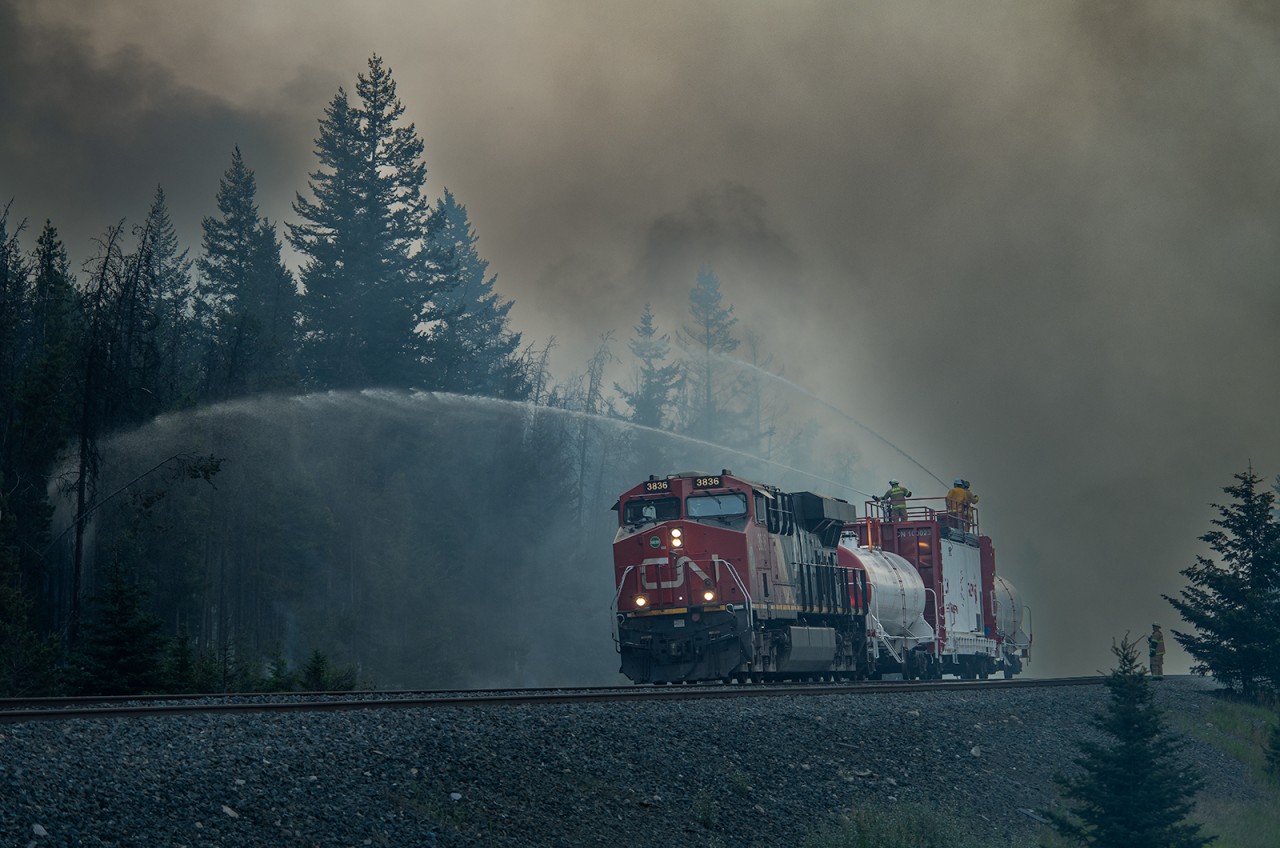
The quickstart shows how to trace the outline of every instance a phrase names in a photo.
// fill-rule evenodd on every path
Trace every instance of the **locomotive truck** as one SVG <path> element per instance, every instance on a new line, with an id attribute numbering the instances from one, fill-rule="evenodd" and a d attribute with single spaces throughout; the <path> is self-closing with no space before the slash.
<path id="1" fill-rule="evenodd" d="M 616 638 L 622 673 L 638 684 L 710 681 L 847 680 L 899 676 L 910 681 L 953 675 L 967 679 L 1019 674 L 1028 660 L 1031 642 L 1029 613 L 1012 584 L 996 573 L 994 544 L 980 530 L 976 517 L 949 513 L 942 498 L 908 499 L 905 515 L 874 499 L 865 503 L 862 517 L 848 501 L 807 492 L 790 492 L 737 477 L 727 469 L 718 474 L 688 473 L 653 476 L 623 493 L 614 506 L 620 521 L 614 544 Z"/>

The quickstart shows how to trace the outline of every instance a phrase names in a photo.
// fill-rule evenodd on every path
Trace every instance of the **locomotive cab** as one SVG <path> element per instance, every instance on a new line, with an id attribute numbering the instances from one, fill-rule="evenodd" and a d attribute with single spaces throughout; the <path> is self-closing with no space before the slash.
<path id="1" fill-rule="evenodd" d="M 717 475 L 689 473 L 652 478 L 623 494 L 616 505 L 620 523 L 614 543 L 617 639 L 623 673 L 637 682 L 773 678 L 856 672 L 863 652 L 860 600 L 864 588 L 852 570 L 837 563 L 836 547 L 842 527 L 857 515 L 849 503 L 808 493 L 786 493 L 733 476 L 726 470 Z"/>
<path id="2" fill-rule="evenodd" d="M 663 682 L 726 677 L 742 662 L 744 638 L 749 638 L 751 601 L 742 536 L 752 516 L 751 484 L 722 475 L 690 474 L 651 479 L 624 494 L 614 508 L 619 511 L 619 526 L 614 544 L 617 590 L 614 602 L 623 672 L 638 682 Z"/>

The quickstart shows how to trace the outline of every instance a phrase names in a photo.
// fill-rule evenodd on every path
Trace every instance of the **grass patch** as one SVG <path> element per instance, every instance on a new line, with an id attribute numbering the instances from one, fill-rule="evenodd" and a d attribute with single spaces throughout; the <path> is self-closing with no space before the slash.
<path id="1" fill-rule="evenodd" d="M 932 807 L 911 803 L 897 803 L 892 806 L 856 809 L 847 814 L 837 828 L 810 835 L 802 844 L 803 848 L 1002 848 L 988 838 L 980 838 L 971 834 L 963 820 Z"/>
<path id="2" fill-rule="evenodd" d="M 1218 836 L 1211 848 L 1274 848 L 1280 844 L 1280 793 L 1272 789 L 1272 798 L 1268 801 L 1246 803 L 1223 798 L 1205 799 L 1198 802 L 1192 820 L 1202 824 L 1202 832 Z"/>
<path id="3" fill-rule="evenodd" d="M 1270 728 L 1277 718 L 1274 708 L 1220 694 L 1205 720 L 1194 721 L 1186 715 L 1171 711 L 1167 712 L 1172 727 L 1179 732 L 1210 744 L 1249 766 L 1254 783 L 1267 797 L 1262 800 L 1237 800 L 1231 797 L 1231 787 L 1218 787 L 1212 798 L 1204 792 L 1198 800 L 1193 820 L 1203 824 L 1203 832 L 1216 835 L 1215 848 L 1274 848 L 1280 844 L 1280 785 L 1264 771 L 1264 756 Z"/>
<path id="4" fill-rule="evenodd" d="M 1212 744 L 1250 766 L 1261 783 L 1268 780 L 1263 768 L 1264 752 L 1271 724 L 1276 720 L 1274 710 L 1257 704 L 1220 696 L 1204 722 L 1192 722 L 1186 715 L 1171 713 L 1172 725 L 1180 731 Z"/>

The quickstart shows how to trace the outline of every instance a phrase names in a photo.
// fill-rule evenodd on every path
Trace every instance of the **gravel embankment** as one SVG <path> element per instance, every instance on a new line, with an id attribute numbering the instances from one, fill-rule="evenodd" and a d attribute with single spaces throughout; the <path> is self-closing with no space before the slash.
<path id="1" fill-rule="evenodd" d="M 667 703 L 343 712 L 339 713 L 49 722 L 0 725 L 0 845 L 337 846 L 551 846 L 796 845 L 807 831 L 830 827 L 852 805 L 942 801 L 969 811 L 976 827 L 998 842 L 1010 838 L 1031 844 L 1038 824 L 1030 813 L 1053 805 L 1052 776 L 1075 755 L 1074 741 L 1090 732 L 1086 721 L 1106 700 L 1103 686 L 1002 691 L 701 700 Z M 1190 740 L 1188 749 L 1215 791 L 1239 797 L 1250 786 L 1246 767 L 1210 746 Z M 1162 706 L 1198 720 L 1212 705 L 1210 681 L 1172 677 L 1158 684 Z"/>

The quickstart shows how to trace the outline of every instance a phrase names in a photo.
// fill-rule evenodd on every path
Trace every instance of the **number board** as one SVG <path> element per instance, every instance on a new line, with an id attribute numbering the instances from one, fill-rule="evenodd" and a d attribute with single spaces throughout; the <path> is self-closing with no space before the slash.
<path id="1" fill-rule="evenodd" d="M 705 477 L 698 477 L 694 479 L 694 488 L 715 488 L 723 486 L 722 477 L 718 476 L 707 476 Z"/>
<path id="2" fill-rule="evenodd" d="M 651 481 L 646 481 L 644 485 L 645 493 L 666 492 L 670 490 L 670 483 L 666 480 L 655 480 Z"/>

